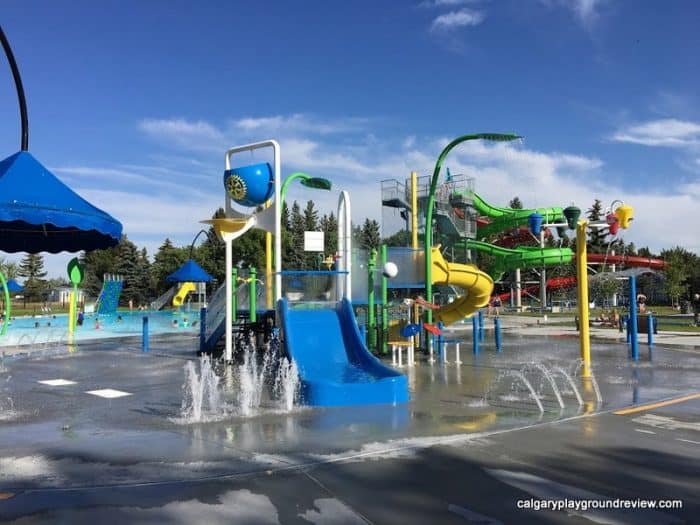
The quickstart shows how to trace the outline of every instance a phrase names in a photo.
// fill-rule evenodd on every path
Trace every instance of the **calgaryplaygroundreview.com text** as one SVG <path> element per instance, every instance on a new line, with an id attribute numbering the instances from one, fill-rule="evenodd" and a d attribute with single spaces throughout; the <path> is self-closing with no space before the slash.
<path id="1" fill-rule="evenodd" d="M 543 510 L 560 511 L 578 511 L 585 512 L 591 510 L 606 510 L 615 509 L 628 510 L 683 509 L 683 500 L 659 499 L 619 499 L 541 499 L 531 498 L 529 499 L 518 499 L 516 505 L 518 509 L 539 511 Z"/>

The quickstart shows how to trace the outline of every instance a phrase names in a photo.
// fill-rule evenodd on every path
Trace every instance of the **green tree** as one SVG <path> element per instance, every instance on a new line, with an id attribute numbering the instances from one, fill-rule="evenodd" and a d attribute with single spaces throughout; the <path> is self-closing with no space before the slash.
<path id="1" fill-rule="evenodd" d="M 155 298 L 155 294 L 152 288 L 150 268 L 151 264 L 149 260 L 146 248 L 142 248 L 138 254 L 136 268 L 136 272 L 134 285 L 134 306 L 149 304 L 150 300 Z"/>
<path id="2" fill-rule="evenodd" d="M 139 263 L 139 254 L 136 245 L 129 240 L 124 234 L 116 248 L 116 254 L 115 273 L 122 276 L 123 280 L 122 291 L 120 297 L 120 303 L 124 305 L 131 301 L 137 304 L 143 302 L 143 290 L 140 288 L 139 275 L 140 268 Z"/>
<path id="3" fill-rule="evenodd" d="M 8 261 L 3 257 L 0 257 L 0 270 L 8 281 L 10 279 L 15 279 L 18 275 L 18 266 L 16 262 Z"/>
<path id="4" fill-rule="evenodd" d="M 513 209 L 523 209 L 523 205 L 521 201 L 518 196 L 515 196 L 514 198 L 509 201 L 508 206 L 509 207 Z"/>
<path id="5" fill-rule="evenodd" d="M 607 247 L 605 240 L 607 233 L 606 229 L 593 228 L 589 228 L 587 248 L 590 253 L 603 253 L 606 251 Z M 604 212 L 601 200 L 595 198 L 595 200 L 591 207 L 587 210 L 586 215 L 589 222 L 599 221 L 603 218 Z"/>
<path id="6" fill-rule="evenodd" d="M 46 279 L 47 273 L 44 269 L 44 264 L 43 257 L 39 254 L 29 254 L 24 257 L 20 263 L 17 274 L 19 276 L 25 278 L 24 285 L 25 306 L 27 300 L 34 301 L 45 301 L 48 290 L 48 283 Z"/>
<path id="7" fill-rule="evenodd" d="M 204 270 L 211 275 L 218 285 L 222 284 L 225 279 L 225 244 L 217 235 L 212 225 L 207 231 L 207 237 L 202 243 L 194 252 L 193 257 Z M 224 208 L 218 208 L 212 216 L 213 219 L 224 218 L 225 214 Z"/>
<path id="8" fill-rule="evenodd" d="M 411 245 L 411 232 L 404 229 L 398 231 L 392 235 L 383 239 L 383 243 L 389 246 L 394 246 L 405 247 Z"/>
<path id="9" fill-rule="evenodd" d="M 290 239 L 289 250 L 286 254 L 284 265 L 286 267 L 299 270 L 306 269 L 304 266 L 304 238 L 305 222 L 298 203 L 294 201 L 291 211 L 290 222 Z"/>
<path id="10" fill-rule="evenodd" d="M 338 251 L 338 237 L 337 233 L 338 227 L 338 222 L 333 212 L 328 215 L 324 215 L 320 220 L 319 225 L 320 230 L 324 232 L 325 248 L 327 254 L 332 255 Z"/>
<path id="11" fill-rule="evenodd" d="M 169 238 L 167 238 L 159 248 L 154 258 L 154 262 L 151 268 L 152 279 L 155 285 L 155 293 L 158 297 L 173 285 L 165 279 L 175 271 L 186 261 L 188 254 L 188 248 L 179 248 L 174 246 Z"/>
<path id="12" fill-rule="evenodd" d="M 677 304 L 682 296 L 687 296 L 687 284 L 691 274 L 690 269 L 698 264 L 698 256 L 684 248 L 678 246 L 669 250 L 662 250 L 661 257 L 666 261 L 668 265 L 664 271 L 665 277 L 665 282 L 663 288 L 664 292 L 671 298 L 671 305 Z"/>
<path id="13" fill-rule="evenodd" d="M 315 208 L 314 202 L 309 199 L 303 213 L 304 221 L 304 226 L 306 231 L 318 231 L 318 212 Z"/>
<path id="14" fill-rule="evenodd" d="M 81 286 L 85 291 L 86 295 L 90 297 L 98 297 L 101 292 L 104 274 L 109 273 L 116 273 L 117 251 L 117 246 L 112 248 L 101 250 L 96 250 L 89 252 L 83 252 L 80 257 L 81 264 L 83 265 L 85 272 L 85 276 Z"/>
<path id="15" fill-rule="evenodd" d="M 380 244 L 380 227 L 378 222 L 373 219 L 366 218 L 360 231 L 359 243 L 361 248 L 368 250 L 373 248 L 378 249 Z"/>
<path id="16" fill-rule="evenodd" d="M 606 273 L 597 275 L 590 278 L 590 288 L 592 299 L 601 300 L 605 301 L 621 291 L 621 281 L 619 280 L 613 275 L 609 273 Z"/>

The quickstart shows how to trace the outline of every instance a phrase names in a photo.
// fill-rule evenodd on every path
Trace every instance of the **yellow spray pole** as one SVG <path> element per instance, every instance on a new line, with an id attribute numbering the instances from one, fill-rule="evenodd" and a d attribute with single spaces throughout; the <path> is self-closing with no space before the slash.
<path id="1" fill-rule="evenodd" d="M 265 272 L 266 308 L 270 311 L 273 307 L 272 303 L 273 293 L 272 264 L 273 260 L 272 233 L 266 231 L 265 236 L 265 247 L 266 261 Z M 269 208 L 271 202 L 269 199 L 265 204 L 265 208 Z"/>
<path id="2" fill-rule="evenodd" d="M 586 232 L 588 221 L 584 219 L 578 221 L 576 229 L 576 254 L 577 276 L 578 300 L 578 308 L 580 332 L 580 355 L 583 363 L 582 378 L 587 379 L 591 377 L 590 337 L 589 324 L 589 310 L 588 287 Z"/>

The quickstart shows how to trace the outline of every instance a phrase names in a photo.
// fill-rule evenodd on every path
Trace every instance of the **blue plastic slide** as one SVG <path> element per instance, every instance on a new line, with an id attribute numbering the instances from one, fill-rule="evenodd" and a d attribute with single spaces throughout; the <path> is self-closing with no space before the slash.
<path id="1" fill-rule="evenodd" d="M 362 340 L 350 302 L 344 299 L 333 308 L 306 309 L 289 307 L 286 299 L 281 299 L 278 306 L 279 320 L 282 331 L 283 343 L 287 353 L 297 364 L 301 381 L 301 394 L 303 403 L 316 406 L 360 405 L 369 404 L 395 404 L 407 402 L 409 398 L 407 380 L 404 375 L 385 365 L 371 354 Z"/>
<path id="2" fill-rule="evenodd" d="M 103 282 L 102 290 L 98 299 L 97 309 L 97 313 L 101 315 L 110 315 L 116 313 L 123 284 L 122 280 L 116 280 L 108 279 Z"/>

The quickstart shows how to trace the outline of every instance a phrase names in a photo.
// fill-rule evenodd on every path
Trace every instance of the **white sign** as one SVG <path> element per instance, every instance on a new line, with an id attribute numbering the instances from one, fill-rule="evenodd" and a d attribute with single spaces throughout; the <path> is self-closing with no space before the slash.
<path id="1" fill-rule="evenodd" d="M 324 232 L 320 231 L 304 231 L 304 251 L 311 252 L 324 252 Z"/>

